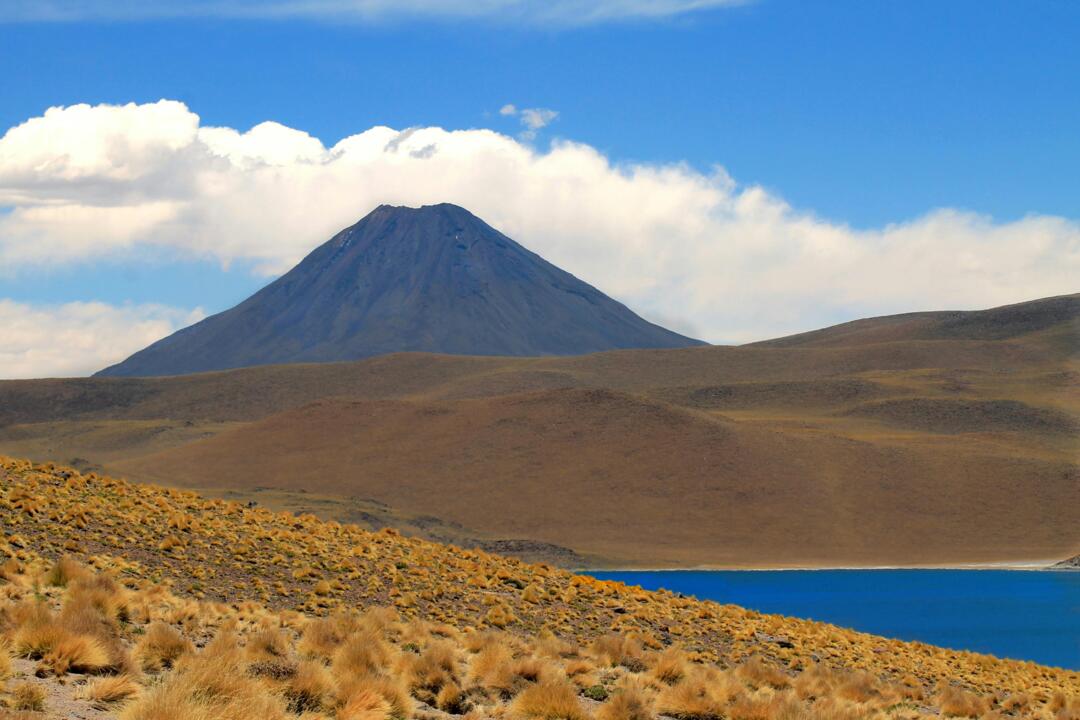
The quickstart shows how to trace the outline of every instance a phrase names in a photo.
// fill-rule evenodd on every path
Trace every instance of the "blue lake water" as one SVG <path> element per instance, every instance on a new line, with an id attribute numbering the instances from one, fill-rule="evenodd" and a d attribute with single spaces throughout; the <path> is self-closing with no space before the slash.
<path id="1" fill-rule="evenodd" d="M 917 640 L 949 648 L 974 651 L 1080 670 L 1080 572 L 1051 572 L 995 570 L 786 570 L 782 571 L 642 571 L 590 572 L 596 577 L 654 589 L 661 588 L 770 613 L 813 619 L 888 637 Z"/>

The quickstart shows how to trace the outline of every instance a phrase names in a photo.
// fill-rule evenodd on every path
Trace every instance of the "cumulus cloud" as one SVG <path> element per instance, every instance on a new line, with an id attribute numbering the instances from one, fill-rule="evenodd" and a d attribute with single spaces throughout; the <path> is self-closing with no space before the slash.
<path id="1" fill-rule="evenodd" d="M 0 299 L 0 325 L 4 333 L 4 341 L 0 346 L 0 379 L 82 376 L 124 359 L 132 353 L 182 327 L 203 318 L 202 310 L 186 311 L 155 305 L 138 305 L 118 307 L 100 303 L 72 303 L 50 306 L 28 305 Z"/>
<path id="2" fill-rule="evenodd" d="M 0 7 L 0 21 L 69 21 L 89 19 L 131 20 L 204 16 L 234 18 L 292 18 L 341 19 L 361 22 L 426 17 L 441 19 L 493 19 L 497 21 L 557 25 L 576 25 L 619 20 L 661 18 L 741 3 L 746 0 L 546 0 L 539 2 L 532 0 L 138 0 L 9 0 Z"/>
<path id="3" fill-rule="evenodd" d="M 667 322 L 715 342 L 742 342 L 800 331 L 860 316 L 927 309 L 983 307 L 1074 291 L 1080 272 L 1080 222 L 1039 214 L 1008 222 L 948 207 L 875 229 L 857 230 L 794 208 L 762 187 L 740 185 L 721 168 L 702 173 L 684 165 L 617 164 L 586 144 L 558 140 L 543 150 L 494 131 L 373 127 L 327 147 L 305 132 L 268 122 L 246 131 L 206 126 L 182 103 L 164 101 L 148 105 L 55 108 L 8 131 L 0 141 L 0 205 L 12 208 L 0 216 L 0 275 L 154 246 L 222 262 L 250 261 L 264 274 L 282 273 L 320 242 L 382 203 L 414 205 L 449 202 L 462 205 L 521 243 L 621 300 L 650 319 Z"/>

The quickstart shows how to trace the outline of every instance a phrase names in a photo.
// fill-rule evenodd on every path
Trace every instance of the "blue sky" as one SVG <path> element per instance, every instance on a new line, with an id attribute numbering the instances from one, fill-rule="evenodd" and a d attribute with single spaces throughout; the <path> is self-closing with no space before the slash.
<path id="1" fill-rule="evenodd" d="M 742 187 L 759 186 L 798 212 L 856 233 L 912 221 L 940 208 L 957 209 L 1008 224 L 1036 214 L 1074 222 L 1080 215 L 1080 55 L 1080 2 L 809 2 L 759 0 L 695 11 L 582 24 L 504 16 L 448 17 L 421 12 L 404 17 L 169 17 L 16 21 L 0 22 L 0 127 L 14 127 L 56 105 L 148 103 L 164 98 L 181 101 L 206 125 L 246 130 L 268 119 L 311 134 L 326 146 L 375 126 L 485 128 L 518 138 L 520 118 L 498 114 L 503 104 L 556 110 L 559 116 L 527 144 L 542 154 L 553 140 L 566 139 L 592 147 L 615 166 L 681 163 L 705 177 L 720 165 Z M 119 252 L 83 254 L 67 262 L 0 265 L 0 297 L 28 305 L 96 300 L 113 305 L 151 303 L 212 312 L 226 308 L 268 280 L 243 254 L 223 260 L 212 253 L 140 247 Z M 832 300 L 818 317 L 801 319 L 802 324 L 835 320 L 892 305 Z M 789 329 L 779 321 L 760 330 Z"/>
<path id="2" fill-rule="evenodd" d="M 763 0 L 659 21 L 629 21 L 574 28 L 501 24 L 497 20 L 348 22 L 308 20 L 246 21 L 231 19 L 17 24 L 1 26 L 0 126 L 9 127 L 54 105 L 180 99 L 211 124 L 246 128 L 269 118 L 310 132 L 328 143 L 372 125 L 512 128 L 511 122 L 492 116 L 504 102 L 556 108 L 561 114 L 553 133 L 589 143 L 616 158 L 724 165 L 736 178 L 774 188 L 797 206 L 858 225 L 897 221 L 941 205 L 965 207 L 1008 219 L 1032 212 L 1077 215 L 1080 111 L 1080 5 L 1072 2 L 898 2 Z"/>

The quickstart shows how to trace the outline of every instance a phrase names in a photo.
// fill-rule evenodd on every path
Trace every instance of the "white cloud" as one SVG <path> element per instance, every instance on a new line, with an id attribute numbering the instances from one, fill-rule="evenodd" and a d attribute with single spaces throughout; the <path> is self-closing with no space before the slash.
<path id="1" fill-rule="evenodd" d="M 531 108 L 522 110 L 520 116 L 521 122 L 526 127 L 525 131 L 521 134 L 524 139 L 529 140 L 535 139 L 539 130 L 545 127 L 557 118 L 559 114 L 557 111 L 545 108 Z"/>
<path id="2" fill-rule="evenodd" d="M 7 0 L 0 8 L 0 22 L 41 21 L 69 21 L 89 19 L 110 19 L 129 20 L 207 16 L 233 18 L 291 18 L 302 17 L 366 22 L 424 17 L 439 19 L 491 19 L 502 22 L 556 25 L 577 25 L 618 20 L 660 18 L 720 7 L 740 4 L 746 0 L 370 0 L 137 0 Z"/>
<path id="3" fill-rule="evenodd" d="M 530 140 L 535 140 L 539 130 L 547 126 L 560 115 L 557 111 L 546 108 L 524 108 L 519 110 L 515 104 L 505 104 L 499 109 L 499 114 L 505 116 L 517 116 L 524 129 L 520 135 L 521 139 Z"/>
<path id="4" fill-rule="evenodd" d="M 91 373 L 123 359 L 132 353 L 184 326 L 203 318 L 201 310 L 185 311 L 154 305 L 142 305 L 117 307 L 99 303 L 72 303 L 50 306 L 31 305 L 0 299 L 0 325 L 4 332 L 4 341 L 0 346 L 0 379 L 80 376 Z"/>
<path id="5" fill-rule="evenodd" d="M 553 110 L 544 108 L 533 108 L 521 110 L 521 117 L 522 123 L 530 130 L 537 130 L 546 126 L 558 117 L 559 113 Z"/>
<path id="6" fill-rule="evenodd" d="M 786 334 L 868 314 L 949 308 L 974 308 L 1075 291 L 1080 271 L 1080 223 L 1073 219 L 1035 215 L 1007 223 L 955 209 L 936 209 L 916 218 L 870 230 L 856 230 L 795 209 L 761 187 L 739 185 L 719 167 L 705 174 L 683 165 L 615 164 L 589 145 L 558 140 L 546 151 L 490 130 L 449 131 L 438 128 L 371 128 L 327 148 L 304 132 L 268 122 L 246 132 L 205 126 L 182 104 L 165 101 L 149 105 L 56 108 L 13 129 L 0 140 L 0 204 L 14 208 L 0 217 L 0 272 L 32 271 L 36 264 L 69 262 L 154 246 L 222 261 L 249 260 L 267 274 L 284 271 L 315 246 L 381 203 L 416 205 L 447 201 L 462 205 L 518 241 L 652 318 L 691 328 L 706 340 L 740 342 Z"/>

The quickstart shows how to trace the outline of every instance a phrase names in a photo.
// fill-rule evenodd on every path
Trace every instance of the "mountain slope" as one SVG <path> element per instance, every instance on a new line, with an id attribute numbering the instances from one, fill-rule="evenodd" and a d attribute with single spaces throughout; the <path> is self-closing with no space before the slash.
<path id="1" fill-rule="evenodd" d="M 400 351 L 420 351 L 467 355 L 573 355 L 613 349 L 680 347 L 701 344 L 643 320 L 621 304 L 520 246 L 460 207 L 444 204 L 416 209 L 383 205 L 312 252 L 296 267 L 236 307 L 181 330 L 98 374 L 106 376 L 142 376 L 173 375 L 267 364 L 351 360 Z"/>

